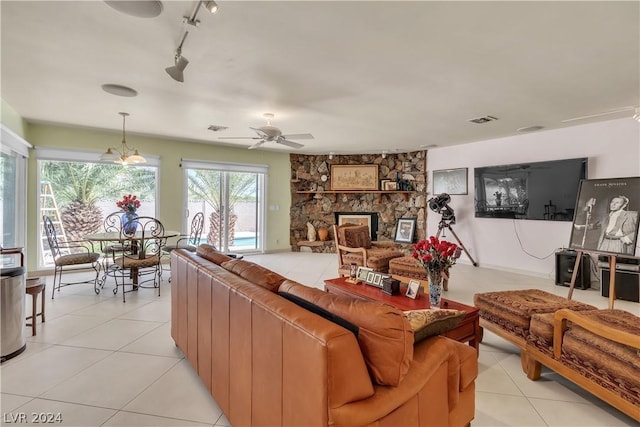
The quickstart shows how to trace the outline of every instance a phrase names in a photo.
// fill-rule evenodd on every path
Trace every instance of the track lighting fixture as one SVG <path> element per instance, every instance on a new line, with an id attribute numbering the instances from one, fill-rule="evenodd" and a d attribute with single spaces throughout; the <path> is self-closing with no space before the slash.
<path id="1" fill-rule="evenodd" d="M 217 12 L 218 8 L 218 6 L 216 2 L 214 1 L 205 1 L 204 0 L 203 5 L 211 14 L 215 14 Z"/>
<path id="2" fill-rule="evenodd" d="M 189 33 L 189 29 L 185 29 L 183 36 L 175 54 L 174 61 L 174 65 L 166 68 L 165 71 L 175 80 L 179 82 L 184 82 L 184 70 L 187 66 L 189 62 L 182 54 L 182 48 Z M 183 22 L 197 28 L 200 22 L 196 18 L 201 6 L 204 6 L 209 12 L 213 14 L 217 12 L 218 6 L 215 1 L 206 1 L 200 0 L 197 5 L 191 17 L 183 16 Z"/>
<path id="3" fill-rule="evenodd" d="M 386 159 L 387 155 L 387 151 L 385 150 L 383 150 L 382 153 L 382 155 L 381 155 L 383 159 Z"/>
<path id="4" fill-rule="evenodd" d="M 635 109 L 635 113 L 633 117 L 633 119 L 640 123 L 640 107 L 636 107 Z"/>
<path id="5" fill-rule="evenodd" d="M 123 134 L 121 143 L 121 147 L 119 150 L 114 147 L 110 147 L 100 156 L 100 160 L 105 161 L 111 161 L 123 165 L 146 163 L 146 159 L 140 155 L 137 149 L 129 148 L 126 142 L 125 127 L 125 120 L 129 113 L 123 112 L 119 112 L 123 119 Z"/>
<path id="6" fill-rule="evenodd" d="M 330 152 L 328 158 L 330 160 L 332 160 L 334 156 L 334 152 Z"/>
<path id="7" fill-rule="evenodd" d="M 175 65 L 166 68 L 165 71 L 175 80 L 179 82 L 184 82 L 184 70 L 189 62 L 181 53 L 182 42 L 181 45 L 177 50 L 175 56 Z M 189 33 L 185 33 L 185 37 Z"/>

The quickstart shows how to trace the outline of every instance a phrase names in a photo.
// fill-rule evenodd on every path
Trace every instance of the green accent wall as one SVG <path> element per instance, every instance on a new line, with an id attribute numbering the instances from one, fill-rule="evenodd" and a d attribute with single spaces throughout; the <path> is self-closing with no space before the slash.
<path id="1" fill-rule="evenodd" d="M 4 99 L 0 99 L 0 122 L 4 125 L 23 138 L 25 138 L 25 129 L 26 123 L 22 118 L 9 104 L 4 101 Z"/>
<path id="2" fill-rule="evenodd" d="M 269 165 L 266 194 L 266 232 L 265 251 L 289 251 L 289 213 L 291 201 L 290 188 L 290 169 L 289 154 L 260 150 L 252 150 L 169 139 L 140 136 L 127 132 L 127 144 L 139 150 L 141 155 L 160 156 L 159 183 L 158 216 L 167 229 L 183 230 L 183 171 L 180 165 L 180 158 L 249 164 Z M 27 123 L 25 139 L 34 146 L 96 151 L 96 158 L 110 146 L 119 146 L 121 139 L 121 132 L 100 131 L 44 124 Z M 38 238 L 37 186 L 37 165 L 35 153 L 31 153 L 28 164 L 27 241 L 28 265 L 29 270 L 35 270 Z M 278 205 L 279 210 L 273 211 L 269 210 L 269 206 Z"/>

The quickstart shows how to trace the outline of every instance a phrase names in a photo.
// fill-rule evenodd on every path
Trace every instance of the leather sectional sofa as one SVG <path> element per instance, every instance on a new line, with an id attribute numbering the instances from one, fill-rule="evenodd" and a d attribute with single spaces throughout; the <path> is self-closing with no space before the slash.
<path id="1" fill-rule="evenodd" d="M 266 425 L 273 426 L 466 426 L 474 419 L 475 383 L 478 371 L 477 352 L 471 347 L 438 335 L 415 343 L 407 318 L 402 312 L 388 305 L 336 296 L 317 289 L 301 285 L 251 262 L 230 258 L 202 244 L 195 254 L 181 249 L 171 253 L 172 286 L 171 335 L 233 426 Z M 298 304 L 309 299 L 313 300 L 320 312 Z M 355 325 L 357 336 L 349 325 Z"/>

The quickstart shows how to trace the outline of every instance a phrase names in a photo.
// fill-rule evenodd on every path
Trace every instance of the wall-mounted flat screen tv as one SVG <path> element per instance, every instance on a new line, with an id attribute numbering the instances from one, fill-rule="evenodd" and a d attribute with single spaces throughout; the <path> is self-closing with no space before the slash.
<path id="1" fill-rule="evenodd" d="M 486 218 L 503 218 L 560 221 L 572 221 L 581 178 L 587 179 L 588 158 L 575 158 L 558 160 L 483 167 L 474 169 L 475 192 L 475 216 Z"/>

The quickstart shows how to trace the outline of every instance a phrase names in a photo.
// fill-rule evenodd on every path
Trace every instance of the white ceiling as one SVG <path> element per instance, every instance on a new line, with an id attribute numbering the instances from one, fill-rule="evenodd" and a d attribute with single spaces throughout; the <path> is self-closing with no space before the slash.
<path id="1" fill-rule="evenodd" d="M 312 133 L 316 139 L 303 141 L 302 153 L 358 153 L 417 150 L 431 144 L 444 146 L 518 134 L 517 128 L 539 125 L 547 129 L 632 116 L 632 110 L 564 124 L 561 120 L 640 105 L 640 1 L 615 2 L 437 2 L 219 1 L 219 12 L 213 16 L 203 9 L 196 15 L 202 24 L 187 36 L 182 53 L 190 61 L 182 84 L 166 75 L 185 28 L 181 17 L 193 15 L 197 1 L 163 1 L 163 11 L 157 18 L 137 18 L 118 12 L 101 1 L 1 1 L 1 97 L 26 120 L 120 131 L 122 124 L 118 111 L 130 112 L 126 132 L 215 144 L 220 136 L 255 136 L 249 128 L 265 125 L 264 112 L 276 114 L 272 123 L 286 133 Z M 100 87 L 107 82 L 137 89 L 138 97 L 127 98 L 106 94 Z M 484 115 L 496 116 L 499 120 L 480 125 L 466 120 Z M 232 140 L 224 143 L 248 147 L 254 141 Z M 220 133 L 207 130 L 211 124 L 229 127 Z M 268 142 L 263 149 L 294 150 Z"/>

